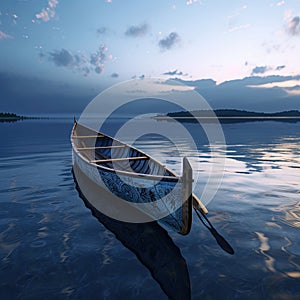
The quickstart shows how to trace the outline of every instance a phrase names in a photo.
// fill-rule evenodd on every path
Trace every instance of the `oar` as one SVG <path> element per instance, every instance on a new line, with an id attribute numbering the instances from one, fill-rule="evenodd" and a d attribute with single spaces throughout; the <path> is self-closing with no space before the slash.
<path id="1" fill-rule="evenodd" d="M 228 253 L 232 255 L 234 254 L 234 251 L 230 244 L 226 241 L 224 237 L 220 235 L 203 212 L 201 210 L 200 212 L 202 216 L 206 221 L 209 225 L 209 226 L 204 222 L 200 215 L 198 211 L 194 208 L 195 211 L 198 217 L 203 224 L 211 233 L 214 237 L 221 248 Z"/>

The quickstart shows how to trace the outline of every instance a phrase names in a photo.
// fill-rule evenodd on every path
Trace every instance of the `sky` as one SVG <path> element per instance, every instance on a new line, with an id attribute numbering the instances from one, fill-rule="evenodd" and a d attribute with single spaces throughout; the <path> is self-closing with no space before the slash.
<path id="1" fill-rule="evenodd" d="M 163 77 L 167 80 L 172 78 L 193 87 L 204 96 L 214 108 L 234 108 L 261 111 L 300 109 L 300 0 L 197 0 L 132 0 L 128 1 L 122 0 L 0 0 L 0 110 L 32 113 L 37 112 L 62 112 L 82 109 L 95 96 L 103 89 L 119 82 L 133 78 Z"/>

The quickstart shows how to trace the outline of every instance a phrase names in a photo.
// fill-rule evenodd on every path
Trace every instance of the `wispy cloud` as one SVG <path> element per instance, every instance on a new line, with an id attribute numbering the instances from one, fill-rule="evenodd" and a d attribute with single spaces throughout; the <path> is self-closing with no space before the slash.
<path id="1" fill-rule="evenodd" d="M 97 36 L 98 35 L 101 36 L 99 35 L 104 35 L 108 33 L 108 28 L 104 26 L 103 26 L 99 28 L 98 28 L 96 32 L 97 32 Z"/>
<path id="2" fill-rule="evenodd" d="M 244 5 L 240 7 L 235 10 L 231 15 L 227 16 L 228 21 L 230 22 L 240 16 L 244 10 L 248 9 L 248 6 L 246 5 Z"/>
<path id="3" fill-rule="evenodd" d="M 287 30 L 289 34 L 294 36 L 300 34 L 300 17 L 298 16 L 296 16 L 290 20 L 288 24 Z"/>
<path id="4" fill-rule="evenodd" d="M 104 46 L 100 46 L 96 52 L 89 55 L 85 55 L 81 53 L 77 53 L 75 54 L 70 51 L 65 49 L 57 50 L 51 52 L 46 55 L 42 52 L 41 57 L 46 57 L 58 67 L 64 67 L 76 72 L 82 73 L 85 76 L 89 75 L 93 71 L 98 74 L 101 74 L 104 68 L 104 64 L 106 60 L 106 54 L 107 48 Z"/>
<path id="5" fill-rule="evenodd" d="M 9 35 L 0 30 L 0 40 L 5 39 L 10 39 L 13 37 Z"/>
<path id="6" fill-rule="evenodd" d="M 249 24 L 241 24 L 241 25 L 230 27 L 232 28 L 229 28 L 228 32 L 232 33 L 233 32 L 240 30 L 249 28 L 251 25 Z"/>
<path id="7" fill-rule="evenodd" d="M 240 17 L 244 11 L 245 11 L 249 8 L 248 7 L 247 5 L 243 5 L 235 10 L 231 15 L 227 16 L 228 26 L 228 32 L 234 32 L 238 30 L 245 29 L 250 27 L 250 24 L 239 24 L 237 23 L 241 23 Z"/>
<path id="8" fill-rule="evenodd" d="M 282 70 L 287 66 L 283 65 L 279 65 L 275 67 L 271 66 L 256 66 L 256 67 L 252 69 L 252 71 L 251 75 L 263 74 L 267 72 L 268 71 L 274 70 L 276 71 L 280 71 Z"/>
<path id="9" fill-rule="evenodd" d="M 264 47 L 266 51 L 268 54 L 275 52 L 279 52 L 284 53 L 287 47 L 288 47 L 287 44 L 280 43 L 268 42 L 264 42 L 262 45 L 263 49 Z"/>
<path id="10" fill-rule="evenodd" d="M 129 37 L 139 37 L 144 36 L 148 31 L 149 27 L 145 22 L 144 24 L 131 26 L 125 31 L 125 35 Z"/>
<path id="11" fill-rule="evenodd" d="M 169 71 L 162 74 L 165 75 L 173 76 L 178 75 L 179 76 L 184 75 L 182 71 L 178 71 L 177 69 L 173 71 Z"/>
<path id="12" fill-rule="evenodd" d="M 263 74 L 267 72 L 269 69 L 270 71 L 270 67 L 266 66 L 255 66 L 257 67 L 253 68 L 251 75 L 259 74 Z"/>
<path id="13" fill-rule="evenodd" d="M 285 90 L 289 95 L 294 96 L 300 96 L 300 81 L 297 86 L 285 88 Z"/>
<path id="14" fill-rule="evenodd" d="M 285 2 L 284 0 L 282 1 L 280 1 L 276 3 L 276 6 L 282 6 L 286 3 Z"/>
<path id="15" fill-rule="evenodd" d="M 179 43 L 180 39 L 179 34 L 175 32 L 171 32 L 168 36 L 164 38 L 159 41 L 159 46 L 161 50 L 168 50 L 172 49 L 175 45 Z"/>
<path id="16" fill-rule="evenodd" d="M 58 0 L 49 0 L 48 2 L 48 6 L 44 8 L 38 13 L 34 16 L 39 20 L 40 19 L 44 21 L 44 22 L 48 22 L 51 19 L 55 17 L 55 11 L 56 7 L 58 4 L 59 3 Z"/>
<path id="17" fill-rule="evenodd" d="M 94 67 L 94 71 L 99 74 L 102 73 L 102 72 L 104 68 L 104 63 L 106 59 L 106 53 L 107 49 L 105 46 L 101 46 L 96 52 L 96 53 L 91 54 L 90 59 L 90 64 Z"/>
<path id="18" fill-rule="evenodd" d="M 262 88 L 273 88 L 276 87 L 289 89 L 287 88 L 291 88 L 290 89 L 299 87 L 300 85 L 300 80 L 298 79 L 290 79 L 286 80 L 277 82 L 275 81 L 263 84 L 249 85 L 249 87 Z"/>
<path id="19" fill-rule="evenodd" d="M 113 78 L 118 78 L 119 76 L 119 74 L 117 73 L 112 73 L 111 76 Z"/>
<path id="20" fill-rule="evenodd" d="M 274 69 L 277 71 L 279 71 L 285 68 L 287 66 L 284 65 L 280 65 L 282 66 L 278 66 Z"/>
<path id="21" fill-rule="evenodd" d="M 188 0 L 187 2 L 186 0 L 186 5 L 192 5 L 194 3 L 198 2 L 198 0 Z"/>
<path id="22" fill-rule="evenodd" d="M 74 65 L 76 60 L 74 55 L 69 51 L 65 49 L 61 49 L 60 51 L 54 51 L 49 53 L 50 56 L 49 57 L 52 62 L 57 66 L 65 66 L 65 67 L 69 66 Z"/>

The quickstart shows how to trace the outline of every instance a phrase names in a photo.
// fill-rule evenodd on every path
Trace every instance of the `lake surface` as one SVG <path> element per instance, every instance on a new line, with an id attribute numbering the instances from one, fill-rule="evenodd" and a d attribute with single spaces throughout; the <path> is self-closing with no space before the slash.
<path id="1" fill-rule="evenodd" d="M 72 127 L 72 119 L 29 120 L 12 123 L 0 123 L 1 144 L 0 153 L 0 260 L 0 299 L 166 299 L 174 296 L 168 287 L 175 283 L 178 289 L 177 298 L 208 299 L 300 299 L 300 123 L 290 123 L 269 121 L 228 124 L 222 124 L 227 144 L 226 161 L 223 181 L 213 201 L 208 204 L 209 217 L 213 225 L 228 241 L 235 250 L 233 257 L 220 248 L 211 234 L 199 221 L 194 213 L 192 229 L 188 236 L 181 236 L 154 223 L 141 225 L 121 224 L 108 219 L 101 214 L 96 216 L 86 205 L 76 189 L 72 172 L 72 161 L 69 137 Z M 167 144 L 155 139 L 147 140 L 136 141 L 136 146 L 159 159 L 180 174 L 181 160 Z M 210 166 L 211 160 L 207 143 L 198 141 L 198 152 L 186 151 L 199 178 L 195 191 L 201 194 L 201 182 Z"/>

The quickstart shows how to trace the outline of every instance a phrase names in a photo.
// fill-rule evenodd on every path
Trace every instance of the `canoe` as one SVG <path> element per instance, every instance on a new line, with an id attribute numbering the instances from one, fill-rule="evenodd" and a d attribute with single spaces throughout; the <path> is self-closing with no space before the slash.
<path id="1" fill-rule="evenodd" d="M 192 193 L 192 169 L 187 159 L 183 157 L 183 167 L 182 176 L 178 175 L 155 159 L 142 151 L 105 134 L 96 131 L 74 120 L 74 124 L 71 135 L 71 139 L 73 159 L 73 164 L 95 184 L 105 189 L 110 191 L 113 195 L 140 210 L 152 220 L 156 220 L 179 233 L 185 235 L 190 232 L 192 221 L 192 207 L 206 214 L 208 211 L 197 196 Z M 93 195 L 92 190 L 87 190 L 91 197 L 85 197 L 88 199 L 93 197 L 92 205 L 97 207 L 97 201 L 96 196 L 100 199 L 101 195 Z M 101 211 L 101 205 L 98 205 Z"/>

